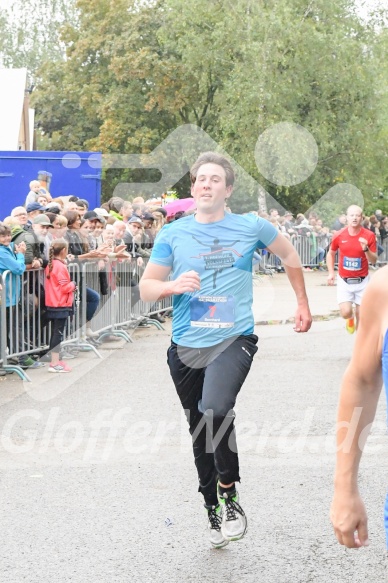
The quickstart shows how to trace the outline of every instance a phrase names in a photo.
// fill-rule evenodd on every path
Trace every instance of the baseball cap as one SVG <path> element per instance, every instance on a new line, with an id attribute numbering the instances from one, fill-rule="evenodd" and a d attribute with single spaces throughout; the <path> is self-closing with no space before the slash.
<path id="1" fill-rule="evenodd" d="M 44 211 L 45 209 L 45 207 L 41 205 L 37 202 L 33 202 L 33 203 L 28 204 L 26 209 L 27 213 L 29 213 L 37 210 Z"/>
<path id="2" fill-rule="evenodd" d="M 101 216 L 105 217 L 109 217 L 110 216 L 107 210 L 103 208 L 96 208 L 95 207 L 94 212 Z"/>
<path id="3" fill-rule="evenodd" d="M 150 213 L 149 212 L 145 212 L 142 216 L 143 220 L 150 220 L 154 221 L 155 220 L 154 216 Z"/>
<path id="4" fill-rule="evenodd" d="M 99 218 L 99 215 L 94 211 L 86 211 L 83 217 L 85 219 L 91 220 L 95 220 Z"/>
<path id="5" fill-rule="evenodd" d="M 53 225 L 45 214 L 41 214 L 33 218 L 32 223 L 33 224 L 39 224 L 43 226 L 53 227 Z"/>
<path id="6" fill-rule="evenodd" d="M 143 226 L 143 222 L 142 221 L 139 217 L 134 216 L 127 222 L 130 223 L 136 223 L 141 225 L 142 226 Z"/>

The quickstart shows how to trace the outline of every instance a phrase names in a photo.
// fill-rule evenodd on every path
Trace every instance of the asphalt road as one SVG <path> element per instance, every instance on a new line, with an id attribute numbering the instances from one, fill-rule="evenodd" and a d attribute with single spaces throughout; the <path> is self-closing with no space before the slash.
<path id="1" fill-rule="evenodd" d="M 180 582 L 271 583 L 381 582 L 386 580 L 386 557 L 382 517 L 388 462 L 384 399 L 380 403 L 375 428 L 362 464 L 361 485 L 369 513 L 371 547 L 351 552 L 337 545 L 328 518 L 332 489 L 334 424 L 340 378 L 348 362 L 354 337 L 348 336 L 340 319 L 315 323 L 308 335 L 295 335 L 290 325 L 260 327 L 259 352 L 238 400 L 237 413 L 242 481 L 240 487 L 241 501 L 250 522 L 246 538 L 219 551 L 208 548 L 205 513 L 199 493 L 186 425 L 164 360 L 170 337 L 167 331 L 142 330 L 134 344 L 104 351 L 103 362 L 86 355 L 71 375 L 54 376 L 40 373 L 31 384 L 9 377 L 0 386 L 2 432 L 0 448 L 2 540 L 0 550 L 0 578 L 7 583 L 35 582 L 44 583 Z"/>

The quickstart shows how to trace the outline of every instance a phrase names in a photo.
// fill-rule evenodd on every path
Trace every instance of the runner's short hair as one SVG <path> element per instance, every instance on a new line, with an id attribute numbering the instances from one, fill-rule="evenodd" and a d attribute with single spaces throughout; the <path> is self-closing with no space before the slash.
<path id="1" fill-rule="evenodd" d="M 233 186 L 235 177 L 235 174 L 232 166 L 227 158 L 221 155 L 214 152 L 206 152 L 201 154 L 193 165 L 190 170 L 190 177 L 192 186 L 195 183 L 197 175 L 198 169 L 204 164 L 212 163 L 220 166 L 224 169 L 226 176 L 226 186 Z"/>

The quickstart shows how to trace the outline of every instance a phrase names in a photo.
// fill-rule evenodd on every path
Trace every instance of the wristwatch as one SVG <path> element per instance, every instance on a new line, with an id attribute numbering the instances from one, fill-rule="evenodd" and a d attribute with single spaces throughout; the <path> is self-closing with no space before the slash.
<path id="1" fill-rule="evenodd" d="M 363 250 L 364 252 L 368 252 L 369 251 L 369 247 L 367 245 Z"/>

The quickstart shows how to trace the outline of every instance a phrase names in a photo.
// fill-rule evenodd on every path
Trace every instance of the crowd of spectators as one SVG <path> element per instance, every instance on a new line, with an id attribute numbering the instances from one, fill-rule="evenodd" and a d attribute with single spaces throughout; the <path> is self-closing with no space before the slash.
<path id="1" fill-rule="evenodd" d="M 41 308 L 41 326 L 45 325 L 44 269 L 48 263 L 53 242 L 62 239 L 66 242 L 67 262 L 81 265 L 86 261 L 92 261 L 99 268 L 99 289 L 86 288 L 86 322 L 83 332 L 86 341 L 96 346 L 101 342 L 99 334 L 93 331 L 92 320 L 100 304 L 102 295 L 107 295 L 113 272 L 115 286 L 129 286 L 132 309 L 140 299 L 138 279 L 145 261 L 149 258 L 157 234 L 164 225 L 194 211 L 178 212 L 170 217 L 160 202 L 146 201 L 140 196 L 131 202 L 115 196 L 98 208 L 90 209 L 88 201 L 74 196 L 53 198 L 46 190 L 41 188 L 39 181 L 32 181 L 24 206 L 18 206 L 12 209 L 11 214 L 0 222 L 0 274 L 7 270 L 11 270 L 12 276 L 5 291 L 7 315 L 8 345 L 10 350 L 11 337 L 18 336 L 10 313 L 18 307 L 21 286 L 17 282 L 26 271 L 36 270 L 40 277 L 28 278 L 29 296 L 34 298 L 32 309 Z M 306 270 L 325 269 L 325 257 L 333 234 L 346 226 L 346 214 L 340 215 L 332 225 L 325 225 L 323 220 L 313 211 L 306 216 L 300 213 L 295 216 L 289 210 L 281 216 L 276 208 L 268 211 L 251 211 L 251 213 L 268 220 L 297 247 Z M 380 244 L 387 237 L 388 219 L 377 209 L 374 214 L 364 219 L 363 226 L 374 232 L 379 239 L 379 255 L 385 251 Z M 37 368 L 43 364 L 26 355 L 18 359 L 18 364 L 26 368 Z M 279 272 L 284 270 L 277 258 L 273 258 L 272 267 Z M 156 309 L 150 317 L 162 322 L 166 320 Z M 254 264 L 260 266 L 263 256 L 255 253 Z M 140 318 L 139 325 L 147 325 L 145 318 Z M 124 269 L 129 263 L 134 269 Z M 23 351 L 23 346 L 17 346 L 18 351 Z M 71 358 L 71 350 L 67 356 Z"/>
<path id="2" fill-rule="evenodd" d="M 346 227 L 346 213 L 339 215 L 332 224 L 327 225 L 317 213 L 311 212 L 306 215 L 299 213 L 295 216 L 288 210 L 282 216 L 277 209 L 273 208 L 268 211 L 253 212 L 259 216 L 268 220 L 286 237 L 290 239 L 297 248 L 302 258 L 302 262 L 306 271 L 325 269 L 325 258 L 333 236 L 337 232 Z M 373 215 L 363 217 L 363 226 L 373 232 L 376 237 L 379 257 L 383 256 L 384 250 L 383 243 L 388 234 L 388 218 L 378 208 Z M 281 271 L 281 267 L 277 267 L 275 262 L 276 270 Z"/>
<path id="3" fill-rule="evenodd" d="M 20 301 L 21 281 L 29 286 L 27 297 L 32 298 L 32 305 L 22 307 L 24 311 L 30 313 L 40 307 L 40 326 L 44 327 L 47 323 L 44 316 L 46 311 L 45 301 L 44 270 L 48 263 L 53 243 L 63 239 L 66 243 L 67 253 L 66 262 L 81 265 L 86 261 L 93 262 L 98 268 L 98 289 L 86 288 L 86 323 L 82 331 L 85 341 L 97 347 L 101 342 L 100 335 L 92 330 L 92 320 L 101 302 L 101 296 L 108 294 L 110 287 L 129 285 L 131 298 L 130 307 L 134 308 L 139 300 L 138 278 L 145 261 L 150 255 L 156 235 L 168 220 L 166 210 L 158 205 L 146 205 L 140 197 L 131 202 L 115 197 L 100 207 L 91 210 L 87 201 L 73 196 L 52 198 L 46 191 L 43 195 L 38 187 L 39 181 L 32 181 L 25 205 L 13 208 L 10 215 L 0 222 L 0 275 L 9 270 L 12 276 L 4 280 L 7 315 L 7 344 L 9 352 L 27 352 L 20 341 L 27 333 L 22 333 L 21 326 L 26 326 L 20 313 Z M 44 355 L 38 361 L 24 354 L 14 362 L 23 368 L 38 368 L 43 365 Z M 166 320 L 154 307 L 156 312 L 148 316 L 162 323 Z M 138 326 L 147 326 L 145 317 L 139 317 Z M 63 351 L 61 357 L 72 358 L 71 351 Z M 117 337 L 104 335 L 104 341 L 115 341 Z M 26 277 L 26 272 L 33 271 L 38 277 Z"/>

